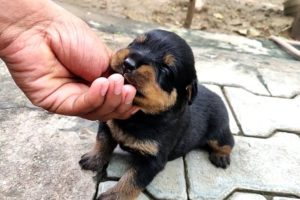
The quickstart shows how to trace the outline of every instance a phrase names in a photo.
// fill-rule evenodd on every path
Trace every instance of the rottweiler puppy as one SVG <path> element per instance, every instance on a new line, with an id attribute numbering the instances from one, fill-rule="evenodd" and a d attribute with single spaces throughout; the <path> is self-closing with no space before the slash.
<path id="1" fill-rule="evenodd" d="M 164 167 L 168 161 L 183 156 L 193 149 L 203 147 L 209 151 L 209 159 L 217 167 L 226 168 L 230 163 L 230 154 L 235 142 L 229 128 L 228 114 L 224 104 L 220 97 L 197 82 L 194 58 L 191 48 L 183 39 L 174 33 L 163 30 L 153 30 L 137 37 L 128 47 L 117 51 L 111 60 L 111 67 L 114 71 L 123 75 L 126 81 L 137 89 L 137 93 L 134 99 L 134 104 L 140 107 L 140 111 L 135 114 L 128 119 L 124 120 L 113 119 L 104 123 L 100 122 L 96 142 L 93 150 L 83 155 L 80 164 L 83 169 L 96 171 L 108 164 L 113 151 L 117 144 L 126 151 L 132 153 L 134 160 L 130 169 L 123 175 L 115 186 L 99 196 L 99 200 L 134 200 L 140 193 Z"/>

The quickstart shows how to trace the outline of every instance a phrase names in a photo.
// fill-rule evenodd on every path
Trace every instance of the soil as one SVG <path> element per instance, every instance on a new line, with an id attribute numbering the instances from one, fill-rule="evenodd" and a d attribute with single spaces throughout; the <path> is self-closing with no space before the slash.
<path id="1" fill-rule="evenodd" d="M 191 28 L 192 29 L 204 30 L 210 32 L 214 32 L 243 35 L 249 37 L 265 38 L 271 35 L 276 35 L 288 37 L 288 31 L 291 26 L 293 19 L 283 15 L 283 4 L 284 0 L 206 0 L 201 10 L 196 10 Z M 135 0 L 59 0 L 61 1 L 75 5 L 85 9 L 98 12 L 107 13 L 139 21 L 154 23 L 170 27 L 182 27 L 183 23 L 185 19 L 189 2 L 188 0 L 145 0 L 141 1 Z"/>

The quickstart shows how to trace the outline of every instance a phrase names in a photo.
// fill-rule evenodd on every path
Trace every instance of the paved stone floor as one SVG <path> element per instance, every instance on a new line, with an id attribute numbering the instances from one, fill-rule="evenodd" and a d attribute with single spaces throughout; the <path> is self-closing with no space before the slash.
<path id="1" fill-rule="evenodd" d="M 236 144 L 232 154 L 232 165 L 227 169 L 218 169 L 209 163 L 207 153 L 196 149 L 183 157 L 168 163 L 164 170 L 154 180 L 139 198 L 139 200 L 188 200 L 291 200 L 300 199 L 300 97 L 300 62 L 293 59 L 267 40 L 261 41 L 248 39 L 240 37 L 172 29 L 186 39 L 192 47 L 196 58 L 196 65 L 199 81 L 222 97 L 230 113 L 231 129 L 235 136 Z M 99 194 L 115 184 L 117 179 L 122 175 L 129 165 L 130 155 L 117 148 L 107 170 L 107 178 L 102 182 L 98 183 L 96 174 L 81 171 L 77 163 L 81 155 L 89 150 L 94 140 L 97 123 L 74 117 L 69 117 L 48 113 L 32 105 L 14 84 L 3 62 L 0 61 L 0 199 L 6 200 L 23 199 L 27 200 L 54 199 L 86 200 L 92 199 L 97 189 Z M 148 25 L 80 11 L 75 8 L 66 6 L 81 17 L 95 29 L 105 42 L 115 49 L 122 47 L 128 44 L 136 34 L 155 27 L 154 25 Z"/>

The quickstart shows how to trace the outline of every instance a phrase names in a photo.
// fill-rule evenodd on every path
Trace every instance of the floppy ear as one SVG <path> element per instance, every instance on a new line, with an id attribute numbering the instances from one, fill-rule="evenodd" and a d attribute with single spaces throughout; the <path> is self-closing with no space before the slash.
<path id="1" fill-rule="evenodd" d="M 197 79 L 194 79 L 191 84 L 186 87 L 188 98 L 188 104 L 191 105 L 197 94 L 198 90 L 198 84 Z"/>

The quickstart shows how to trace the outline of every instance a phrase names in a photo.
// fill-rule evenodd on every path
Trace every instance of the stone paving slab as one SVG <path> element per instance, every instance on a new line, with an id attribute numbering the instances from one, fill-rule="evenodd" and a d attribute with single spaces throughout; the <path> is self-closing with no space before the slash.
<path id="1" fill-rule="evenodd" d="M 295 198 L 281 197 L 275 197 L 271 200 L 299 200 L 300 198 Z"/>
<path id="2" fill-rule="evenodd" d="M 197 72 L 198 77 L 201 82 L 223 85 L 240 87 L 250 91 L 253 93 L 261 95 L 268 95 L 289 98 L 294 96 L 300 94 L 300 67 L 299 69 L 300 62 L 295 60 L 280 59 L 273 57 L 268 57 L 250 54 L 240 53 L 234 51 L 230 52 L 214 48 L 198 47 L 194 47 L 193 50 L 195 55 Z"/>
<path id="3" fill-rule="evenodd" d="M 78 165 L 78 161 L 87 147 L 91 145 L 91 138 L 94 138 L 94 132 L 90 131 L 95 128 L 91 122 L 72 117 L 65 117 L 48 113 L 43 111 L 32 110 L 25 108 L 19 108 L 17 109 L 4 109 L 0 110 L 0 184 L 0 199 L 10 200 L 17 199 L 39 200 L 42 199 L 79 199 L 84 200 L 91 199 L 95 189 L 95 184 L 92 179 L 92 174 L 81 171 Z"/>
<path id="4" fill-rule="evenodd" d="M 267 200 L 263 195 L 250 193 L 239 192 L 235 192 L 230 198 L 227 199 L 230 200 Z"/>
<path id="5" fill-rule="evenodd" d="M 258 191 L 270 192 L 295 195 L 300 197 L 300 175 L 299 171 L 300 165 L 300 137 L 294 134 L 282 133 L 276 133 L 273 137 L 266 139 L 235 136 L 236 146 L 232 154 L 230 167 L 225 170 L 214 167 L 208 160 L 208 154 L 202 151 L 191 151 L 186 157 L 187 173 L 189 189 L 188 190 L 190 200 L 201 200 L 224 199 L 232 192 L 237 189 L 244 189 Z"/>
<path id="6" fill-rule="evenodd" d="M 117 182 L 115 181 L 108 181 L 100 183 L 98 192 L 99 194 L 99 195 L 104 192 L 108 190 L 110 188 L 114 186 Z M 150 200 L 150 198 L 149 198 L 144 194 L 142 192 L 142 195 L 141 193 L 137 199 L 138 200 Z"/>
<path id="7" fill-rule="evenodd" d="M 159 199 L 172 200 L 174 199 L 179 200 L 187 200 L 186 188 L 186 184 L 184 172 L 184 165 L 182 157 L 175 160 L 168 162 L 164 170 L 159 173 L 150 184 L 146 189 L 155 199 Z M 130 166 L 131 155 L 123 152 L 118 148 L 117 151 L 115 151 L 107 169 L 107 176 L 110 178 L 120 178 Z"/>
<path id="8" fill-rule="evenodd" d="M 236 57 L 241 56 L 248 57 L 251 55 L 239 55 L 237 52 L 235 56 L 233 52 L 228 55 L 228 53 L 219 51 L 215 51 L 214 49 L 198 48 L 192 48 L 195 55 L 197 75 L 200 82 L 214 84 L 231 86 L 242 87 L 254 93 L 262 95 L 271 95 L 268 91 L 264 86 L 259 79 L 256 68 L 251 69 L 250 67 L 247 68 L 242 62 L 236 61 Z"/>
<path id="9" fill-rule="evenodd" d="M 272 96 L 290 98 L 300 94 L 300 62 L 295 60 L 289 60 L 283 59 L 274 58 L 265 60 L 264 66 L 261 62 L 258 62 L 256 66 L 266 86 L 270 92 Z"/>
<path id="10" fill-rule="evenodd" d="M 241 126 L 244 134 L 251 136 L 267 137 L 271 135 L 274 131 L 278 130 L 282 130 L 287 131 L 296 132 L 300 133 L 300 125 L 299 121 L 300 115 L 300 98 L 289 99 L 259 96 L 253 94 L 242 89 L 238 88 L 225 87 L 225 91 L 239 123 Z"/>
<path id="11" fill-rule="evenodd" d="M 205 84 L 205 86 L 209 89 L 214 92 L 221 97 L 227 109 L 229 115 L 230 125 L 231 132 L 236 135 L 240 133 L 240 131 L 237 125 L 236 121 L 233 116 L 232 112 L 226 100 L 220 87 L 215 85 L 211 85 Z"/>

